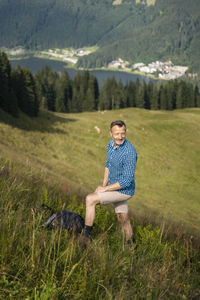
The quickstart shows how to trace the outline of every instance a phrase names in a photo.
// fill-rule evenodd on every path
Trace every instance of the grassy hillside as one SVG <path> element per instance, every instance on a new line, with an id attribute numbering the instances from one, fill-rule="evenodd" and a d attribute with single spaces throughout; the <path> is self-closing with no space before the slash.
<path id="1" fill-rule="evenodd" d="M 0 111 L 0 151 L 1 157 L 16 163 L 20 168 L 25 170 L 29 169 L 33 174 L 38 174 L 50 183 L 59 185 L 62 191 L 73 194 L 77 193 L 83 197 L 86 193 L 94 190 L 97 185 L 101 185 L 106 154 L 106 144 L 110 138 L 108 130 L 111 120 L 122 119 L 126 121 L 128 126 L 127 137 L 136 147 L 138 154 L 138 161 L 136 173 L 136 195 L 129 201 L 133 214 L 139 216 L 153 217 L 156 222 L 165 219 L 169 222 L 182 224 L 190 227 L 194 231 L 199 231 L 200 225 L 200 219 L 199 215 L 200 209 L 199 199 L 200 189 L 200 109 L 183 110 L 170 112 L 160 111 L 147 111 L 133 108 L 121 110 L 101 112 L 74 114 L 58 114 L 46 112 L 41 112 L 39 118 L 33 119 L 24 116 L 16 120 Z M 95 131 L 95 125 L 101 129 L 100 134 Z"/>
<path id="2" fill-rule="evenodd" d="M 109 299 L 123 300 L 132 299 L 199 299 L 199 253 L 198 246 L 190 236 L 182 236 L 181 228 L 172 240 L 164 229 L 163 225 L 156 228 L 131 218 L 134 231 L 135 246 L 130 246 L 126 244 L 113 212 L 108 211 L 105 207 L 97 208 L 96 223 L 92 231 L 92 242 L 86 249 L 80 245 L 78 237 L 68 235 L 67 231 L 54 230 L 50 231 L 40 227 L 50 214 L 41 210 L 41 203 L 45 202 L 58 211 L 63 207 L 77 212 L 84 216 L 84 204 L 76 197 L 63 196 L 55 186 L 46 184 L 40 176 L 34 176 L 30 170 L 24 171 L 0 160 L 0 200 L 1 204 L 0 235 L 0 299 L 60 300 L 73 299 L 86 299 L 90 300 Z"/>
<path id="3" fill-rule="evenodd" d="M 169 221 L 159 220 L 159 216 L 170 218 L 174 222 L 184 222 L 191 228 L 198 229 L 199 221 L 199 127 L 200 109 L 171 112 L 157 112 L 134 109 L 125 110 L 94 113 L 71 114 L 67 115 L 42 112 L 39 118 L 33 119 L 23 116 L 16 120 L 0 110 L 0 201 L 1 205 L 0 230 L 0 299 L 54 300 L 79 299 L 97 300 L 110 299 L 122 300 L 133 299 L 199 299 L 200 294 L 199 285 L 200 264 L 199 249 L 199 234 L 195 237 L 184 233 L 182 226 L 170 227 Z M 136 179 L 137 189 L 135 197 L 131 201 L 132 212 L 131 221 L 134 232 L 135 246 L 128 246 L 118 226 L 114 213 L 106 207 L 97 207 L 96 221 L 92 233 L 92 242 L 86 249 L 81 246 L 77 237 L 68 235 L 66 231 L 53 230 L 49 231 L 40 227 L 49 216 L 49 212 L 42 211 L 41 204 L 46 203 L 58 211 L 64 208 L 78 212 L 84 217 L 85 209 L 83 196 L 101 182 L 102 178 L 106 144 L 109 139 L 108 128 L 110 121 L 122 117 L 128 124 L 128 139 L 135 144 L 138 152 L 138 162 Z M 99 135 L 93 127 L 97 126 L 102 130 Z M 156 228 L 152 223 L 157 223 Z"/>

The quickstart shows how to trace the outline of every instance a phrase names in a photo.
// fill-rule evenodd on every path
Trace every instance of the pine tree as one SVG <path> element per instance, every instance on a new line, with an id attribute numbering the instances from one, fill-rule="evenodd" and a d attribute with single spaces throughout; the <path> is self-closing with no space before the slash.
<path id="1" fill-rule="evenodd" d="M 35 117 L 38 115 L 39 109 L 39 102 L 36 87 L 36 83 L 32 74 L 30 70 L 18 66 L 18 67 L 14 75 L 15 81 L 15 86 L 14 88 L 17 99 L 18 105 L 21 110 L 22 111 L 30 116 Z"/>
<path id="2" fill-rule="evenodd" d="M 99 89 L 98 82 L 96 78 L 96 77 L 91 74 L 90 75 L 90 76 L 88 84 L 88 89 L 90 89 L 94 99 L 94 110 L 97 110 L 98 109 L 99 93 Z"/>
<path id="3" fill-rule="evenodd" d="M 92 111 L 97 110 L 98 106 L 99 89 L 98 86 L 97 80 L 93 75 L 88 72 L 84 72 L 82 75 L 81 86 L 80 91 L 82 102 L 82 110 L 85 111 Z"/>
<path id="4" fill-rule="evenodd" d="M 197 85 L 195 85 L 194 92 L 194 106 L 196 107 L 200 107 L 200 105 L 199 101 L 200 95 L 199 89 Z"/>
<path id="5" fill-rule="evenodd" d="M 88 89 L 84 99 L 83 98 L 82 106 L 82 110 L 85 111 L 94 111 L 95 109 L 95 102 L 94 95 L 91 89 Z"/>
<path id="6" fill-rule="evenodd" d="M 168 110 L 172 110 L 173 108 L 174 103 L 173 105 L 173 103 L 174 99 L 173 101 L 173 96 L 174 90 L 173 83 L 172 81 L 168 81 L 165 85 L 166 93 L 167 100 L 167 104 L 166 109 Z"/>
<path id="7" fill-rule="evenodd" d="M 56 106 L 56 111 L 63 112 L 70 112 L 70 103 L 72 99 L 72 83 L 67 72 L 65 71 L 63 71 L 61 75 L 61 76 L 57 82 L 56 91 L 57 89 Z"/>
<path id="8" fill-rule="evenodd" d="M 200 107 L 200 93 L 197 97 L 196 103 L 197 107 Z"/>
<path id="9" fill-rule="evenodd" d="M 104 82 L 103 83 L 100 92 L 100 109 L 104 109 L 108 110 L 115 109 L 116 105 L 118 105 L 119 101 L 119 100 L 116 95 L 117 95 L 116 91 L 117 89 L 117 85 L 116 81 L 114 77 L 110 78 L 109 78 Z"/>
<path id="10" fill-rule="evenodd" d="M 11 66 L 6 54 L 4 53 L 0 53 L 0 108 L 16 117 L 18 116 L 18 110 L 17 99 L 14 92 L 13 87 L 13 82 L 12 71 Z"/>
<path id="11" fill-rule="evenodd" d="M 13 72 L 13 74 L 14 90 L 16 95 L 19 108 L 24 112 L 24 108 L 26 104 L 25 95 L 25 75 L 23 70 L 21 66 L 18 65 L 17 69 Z"/>
<path id="12" fill-rule="evenodd" d="M 44 107 L 51 111 L 55 111 L 56 109 L 55 98 L 56 100 L 56 92 L 54 87 L 52 86 L 54 85 L 48 85 L 50 86 L 46 87 L 46 96 L 45 98 Z"/>
<path id="13" fill-rule="evenodd" d="M 81 75 L 78 71 L 75 75 L 73 83 L 72 95 L 72 99 L 70 104 L 70 108 L 71 112 L 81 112 L 82 110 L 82 100 L 84 99 L 81 99 Z"/>
<path id="14" fill-rule="evenodd" d="M 182 88 L 181 84 L 179 84 L 177 89 L 176 100 L 176 109 L 182 109 L 183 107 L 183 103 L 182 92 Z"/>
<path id="15" fill-rule="evenodd" d="M 182 108 L 190 107 L 189 106 L 189 90 L 186 82 L 185 81 L 181 81 L 180 85 L 181 87 L 182 103 Z"/>
<path id="16" fill-rule="evenodd" d="M 24 69 L 25 77 L 25 84 L 26 96 L 26 100 L 27 106 L 26 104 L 27 110 L 27 114 L 30 116 L 35 117 L 38 115 L 39 109 L 39 103 L 37 94 L 36 89 L 36 84 L 33 75 L 30 70 L 26 69 L 25 71 Z"/>
<path id="17" fill-rule="evenodd" d="M 66 109 L 63 98 L 58 96 L 57 96 L 55 105 L 55 109 L 57 112 L 61 112 L 65 113 L 66 111 Z"/>
<path id="18" fill-rule="evenodd" d="M 122 80 L 120 80 L 117 87 L 117 92 L 118 104 L 118 108 L 126 108 L 127 106 L 127 99 L 124 86 Z"/>
<path id="19" fill-rule="evenodd" d="M 148 96 L 149 105 L 148 109 L 151 109 L 152 99 L 153 99 L 154 87 L 155 84 L 151 81 L 150 80 L 147 86 L 147 90 Z"/>
<path id="20" fill-rule="evenodd" d="M 107 81 L 103 81 L 102 85 L 100 89 L 99 102 L 99 109 L 101 110 L 105 110 L 110 109 L 110 103 L 107 93 Z"/>
<path id="21" fill-rule="evenodd" d="M 185 81 L 181 80 L 178 85 L 177 96 L 176 103 L 176 107 L 177 109 L 189 107 L 194 107 L 195 99 L 193 87 L 191 84 L 187 84 Z"/>
<path id="22" fill-rule="evenodd" d="M 171 80 L 172 90 L 172 109 L 176 109 L 176 101 L 178 89 L 178 81 L 176 80 L 172 81 Z"/>
<path id="23" fill-rule="evenodd" d="M 111 104 L 111 109 L 115 109 L 117 105 L 118 108 L 118 100 L 116 96 L 117 84 L 116 80 L 115 80 L 114 76 L 110 79 L 106 81 L 108 81 L 107 86 L 107 93 L 109 94 L 107 94 L 109 98 L 110 106 Z"/>
<path id="24" fill-rule="evenodd" d="M 7 58 L 7 55 L 4 53 L 0 53 L 0 92 L 0 107 L 4 110 L 8 112 L 9 112 L 9 105 L 8 100 L 10 79 L 11 71 L 11 67 Z"/>
<path id="25" fill-rule="evenodd" d="M 156 84 L 153 85 L 153 90 L 151 96 L 151 108 L 152 110 L 156 110 L 160 109 L 159 102 L 159 94 L 158 89 Z"/>
<path id="26" fill-rule="evenodd" d="M 144 97 L 144 108 L 146 109 L 150 109 L 150 90 L 149 85 L 148 87 L 145 81 L 143 81 Z"/>
<path id="27" fill-rule="evenodd" d="M 167 110 L 168 108 L 168 99 L 167 90 L 166 86 L 161 85 L 160 90 L 160 109 L 163 110 Z"/>
<path id="28" fill-rule="evenodd" d="M 126 97 L 127 99 L 126 104 L 127 102 L 127 107 L 135 107 L 136 105 L 136 84 L 132 81 L 130 81 L 126 86 L 125 88 L 126 92 Z"/>
<path id="29" fill-rule="evenodd" d="M 41 106 L 49 110 L 54 111 L 55 111 L 56 93 L 56 87 L 57 81 L 59 78 L 57 72 L 53 71 L 47 66 L 45 66 L 45 67 L 35 75 L 37 85 L 39 92 L 39 96 L 41 100 Z"/>
<path id="30" fill-rule="evenodd" d="M 144 104 L 145 94 L 144 84 L 139 82 L 138 78 L 136 81 L 136 107 L 140 108 L 144 108 Z"/>
<path id="31" fill-rule="evenodd" d="M 88 70 L 84 70 L 81 75 L 81 79 L 80 86 L 81 94 L 82 98 L 84 98 L 87 92 L 89 83 L 90 75 L 89 71 Z"/>

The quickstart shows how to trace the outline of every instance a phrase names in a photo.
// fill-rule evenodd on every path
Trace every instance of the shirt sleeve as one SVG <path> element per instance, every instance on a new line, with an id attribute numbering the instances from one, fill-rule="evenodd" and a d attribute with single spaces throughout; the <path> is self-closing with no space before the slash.
<path id="1" fill-rule="evenodd" d="M 137 155 L 136 151 L 130 151 L 132 152 L 128 152 L 124 160 L 122 173 L 119 178 L 118 182 L 122 188 L 125 188 L 129 186 L 133 182 L 134 178 L 135 171 L 136 167 L 137 159 Z"/>

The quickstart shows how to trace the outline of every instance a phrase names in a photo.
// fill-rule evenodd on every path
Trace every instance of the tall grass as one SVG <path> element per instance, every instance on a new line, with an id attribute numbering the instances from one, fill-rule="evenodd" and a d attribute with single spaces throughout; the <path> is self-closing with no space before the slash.
<path id="1" fill-rule="evenodd" d="M 92 299 L 198 299 L 200 295 L 199 281 L 200 271 L 200 256 L 197 245 L 195 248 L 190 236 L 183 238 L 177 235 L 173 238 L 169 239 L 162 225 L 160 228 L 132 218 L 131 221 L 134 229 L 135 245 L 131 247 L 126 244 L 113 212 L 104 207 L 98 207 L 96 221 L 92 235 L 93 242 L 85 249 L 81 246 L 77 237 L 69 235 L 67 231 L 55 230 L 49 231 L 40 227 L 49 214 L 41 209 L 41 204 L 45 203 L 57 210 L 64 208 L 78 212 L 84 217 L 84 200 L 74 195 L 69 196 L 63 195 L 55 185 L 49 185 L 43 179 L 34 176 L 28 172 L 21 172 L 8 162 L 1 160 L 0 165 L 0 198 L 1 208 L 0 231 L 0 299 Z"/>

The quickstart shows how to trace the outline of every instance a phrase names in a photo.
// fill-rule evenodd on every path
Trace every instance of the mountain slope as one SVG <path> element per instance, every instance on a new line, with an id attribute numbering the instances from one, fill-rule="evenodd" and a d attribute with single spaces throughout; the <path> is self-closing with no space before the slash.
<path id="1" fill-rule="evenodd" d="M 134 26 L 134 22 L 131 15 L 124 21 L 123 25 L 115 28 L 106 36 L 104 36 L 104 42 L 98 52 L 92 54 L 88 57 L 83 57 L 79 63 L 89 67 L 95 66 L 99 60 L 99 57 L 108 57 L 108 60 L 101 60 L 100 64 L 120 56 L 126 60 L 134 62 L 142 61 L 147 63 L 154 60 L 161 59 L 166 60 L 170 58 L 176 63 L 189 65 L 191 69 L 199 71 L 199 58 L 197 53 L 200 46 L 200 18 L 199 14 L 196 10 L 200 3 L 198 3 L 191 5 L 190 9 L 186 8 L 186 1 L 177 1 L 172 5 L 169 1 L 165 1 L 167 5 L 161 1 L 157 1 L 157 6 L 148 8 L 136 17 L 143 21 L 139 27 Z M 106 54 L 109 53 L 110 57 Z"/>
<path id="2" fill-rule="evenodd" d="M 198 53 L 200 46 L 200 1 L 194 0 L 188 5 L 188 0 L 159 0 L 151 2 L 155 5 L 145 5 L 146 1 L 125 0 L 117 2 L 118 5 L 113 5 L 113 1 L 109 0 L 76 0 L 72 1 L 66 0 L 46 0 L 41 2 L 32 0 L 28 1 L 0 0 L 0 38 L 2 47 L 13 47 L 21 45 L 31 49 L 43 49 L 57 47 L 61 48 L 66 47 L 80 47 L 94 45 L 98 45 L 100 48 L 98 52 L 82 58 L 79 62 L 79 66 L 88 67 L 95 67 L 105 65 L 111 60 L 120 57 L 131 62 L 136 62 L 141 61 L 148 62 L 158 59 L 166 59 L 170 58 L 175 62 L 185 64 L 191 67 L 191 69 L 199 71 L 200 62 Z"/>

